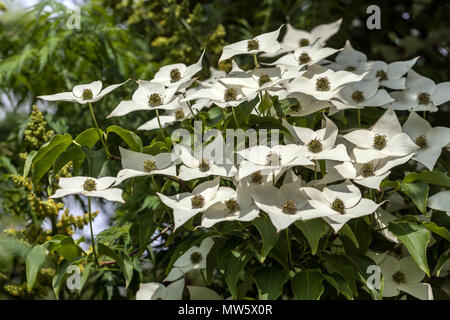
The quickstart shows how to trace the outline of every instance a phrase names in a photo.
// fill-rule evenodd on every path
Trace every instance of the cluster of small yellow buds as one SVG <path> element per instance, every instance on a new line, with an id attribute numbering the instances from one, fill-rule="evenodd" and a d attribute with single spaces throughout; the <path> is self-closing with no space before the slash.
<path id="1" fill-rule="evenodd" d="M 77 229 L 81 230 L 85 226 L 89 224 L 89 214 L 87 213 L 81 216 L 78 216 L 70 215 L 69 210 L 68 212 L 67 208 L 61 216 L 57 224 L 57 227 L 59 231 L 59 233 L 64 233 L 68 235 L 74 234 L 73 233 L 76 228 Z M 96 211 L 92 213 L 93 217 L 93 219 L 98 215 L 98 211 Z M 66 231 L 64 232 L 61 231 Z"/>
<path id="2" fill-rule="evenodd" d="M 28 148 L 33 150 L 38 149 L 41 145 L 49 140 L 54 134 L 53 130 L 47 130 L 47 124 L 41 111 L 35 106 L 32 107 L 32 112 L 30 116 L 30 120 L 24 133 L 24 140 Z"/>

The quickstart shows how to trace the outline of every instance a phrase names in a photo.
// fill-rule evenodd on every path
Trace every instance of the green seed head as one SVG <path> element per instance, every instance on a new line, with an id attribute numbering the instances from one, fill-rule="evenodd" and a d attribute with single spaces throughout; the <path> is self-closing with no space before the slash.
<path id="1" fill-rule="evenodd" d="M 344 69 L 347 71 L 352 72 L 356 70 L 357 69 L 353 66 L 348 66 Z"/>
<path id="2" fill-rule="evenodd" d="M 271 152 L 267 154 L 266 161 L 266 165 L 275 166 L 276 166 L 280 165 L 281 159 L 281 155 L 277 153 Z"/>
<path id="3" fill-rule="evenodd" d="M 400 271 L 398 271 L 392 275 L 392 279 L 395 280 L 393 281 L 399 284 L 401 283 L 405 283 L 406 281 L 406 277 L 404 273 Z"/>
<path id="4" fill-rule="evenodd" d="M 269 75 L 267 74 L 262 74 L 259 78 L 259 85 L 260 87 L 264 85 L 266 83 L 270 82 L 271 80 Z"/>
<path id="5" fill-rule="evenodd" d="M 263 177 L 260 172 L 261 171 L 258 171 L 252 174 L 251 175 L 251 181 L 254 183 L 261 184 L 262 182 Z"/>
<path id="6" fill-rule="evenodd" d="M 225 102 L 234 101 L 238 98 L 237 97 L 238 93 L 236 88 L 229 88 L 225 90 L 224 97 Z"/>
<path id="7" fill-rule="evenodd" d="M 225 205 L 229 212 L 232 213 L 236 212 L 239 208 L 239 205 L 236 199 L 234 198 L 230 198 L 230 199 L 225 201 Z"/>
<path id="8" fill-rule="evenodd" d="M 344 203 L 341 199 L 337 198 L 333 201 L 333 202 L 331 206 L 332 209 L 342 214 L 346 213 L 345 212 L 345 207 Z"/>
<path id="9" fill-rule="evenodd" d="M 162 98 L 158 93 L 154 93 L 149 96 L 149 98 L 148 103 L 150 107 L 155 107 L 161 105 L 162 105 Z"/>
<path id="10" fill-rule="evenodd" d="M 171 83 L 173 83 L 179 81 L 181 77 L 181 75 L 180 71 L 176 68 L 172 69 L 170 73 Z"/>
<path id="11" fill-rule="evenodd" d="M 308 39 L 304 38 L 303 38 L 299 40 L 299 43 L 300 47 L 307 46 L 308 46 L 310 42 L 309 41 Z"/>
<path id="12" fill-rule="evenodd" d="M 356 103 L 360 103 L 364 101 L 365 99 L 364 95 L 363 95 L 362 91 L 358 90 L 354 91 L 352 95 L 352 98 Z"/>
<path id="13" fill-rule="evenodd" d="M 302 52 L 298 58 L 300 64 L 305 64 L 311 61 L 311 59 L 307 52 Z"/>
<path id="14" fill-rule="evenodd" d="M 417 137 L 415 141 L 416 145 L 417 145 L 422 148 L 426 146 L 427 146 L 427 139 L 425 135 L 420 135 L 422 136 Z"/>
<path id="15" fill-rule="evenodd" d="M 316 80 L 316 90 L 319 91 L 329 91 L 330 89 L 330 83 L 327 77 L 321 77 Z"/>
<path id="16" fill-rule="evenodd" d="M 87 179 L 84 181 L 83 188 L 86 191 L 95 191 L 96 189 L 96 184 L 95 180 L 91 179 Z"/>
<path id="17" fill-rule="evenodd" d="M 379 70 L 378 72 L 377 70 L 376 77 L 378 77 L 380 81 L 384 81 L 387 80 L 387 75 L 385 71 L 383 70 Z"/>
<path id="18" fill-rule="evenodd" d="M 151 172 L 157 168 L 155 161 L 149 159 L 144 161 L 143 166 L 144 171 L 148 173 Z"/>
<path id="19" fill-rule="evenodd" d="M 202 158 L 202 159 L 199 165 L 199 169 L 201 172 L 205 172 L 209 170 L 210 169 L 210 165 L 208 161 Z"/>
<path id="20" fill-rule="evenodd" d="M 363 164 L 362 165 L 360 169 L 361 175 L 364 177 L 369 177 L 374 175 L 374 168 L 373 164 L 368 162 Z"/>
<path id="21" fill-rule="evenodd" d="M 196 195 L 191 198 L 191 204 L 193 209 L 202 208 L 204 206 L 205 202 L 205 200 L 203 196 L 201 195 Z"/>
<path id="22" fill-rule="evenodd" d="M 297 209 L 296 206 L 296 202 L 292 200 L 286 200 L 282 205 L 282 211 L 287 214 L 295 214 Z"/>
<path id="23" fill-rule="evenodd" d="M 202 254 L 198 252 L 193 252 L 190 257 L 190 259 L 193 264 L 197 264 L 201 262 L 203 257 L 202 258 Z"/>
<path id="24" fill-rule="evenodd" d="M 373 147 L 378 150 L 379 150 L 383 149 L 386 145 L 387 142 L 386 137 L 385 135 L 376 135 L 374 138 L 373 143 Z"/>
<path id="25" fill-rule="evenodd" d="M 184 113 L 183 109 L 180 108 L 175 111 L 175 116 L 176 120 L 179 120 L 184 118 L 185 117 L 185 113 Z"/>
<path id="26" fill-rule="evenodd" d="M 250 51 L 255 50 L 259 50 L 259 44 L 258 40 L 254 39 L 250 40 L 249 40 L 247 44 L 247 50 Z"/>
<path id="27" fill-rule="evenodd" d="M 84 89 L 82 93 L 82 99 L 85 100 L 89 100 L 93 99 L 93 93 L 91 89 Z"/>
<path id="28" fill-rule="evenodd" d="M 316 138 L 312 140 L 307 145 L 310 152 L 315 153 L 321 152 L 323 147 L 322 142 L 318 139 Z"/>
<path id="29" fill-rule="evenodd" d="M 417 98 L 418 103 L 421 105 L 426 105 L 430 104 L 431 100 L 430 94 L 426 93 L 420 93 Z"/>

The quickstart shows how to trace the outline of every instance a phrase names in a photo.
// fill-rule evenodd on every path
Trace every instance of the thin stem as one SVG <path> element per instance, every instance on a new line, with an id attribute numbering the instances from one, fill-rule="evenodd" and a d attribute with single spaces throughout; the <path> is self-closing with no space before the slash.
<path id="1" fill-rule="evenodd" d="M 92 104 L 90 102 L 88 103 L 89 107 L 91 116 L 98 133 L 100 139 L 107 155 L 109 158 L 110 154 L 108 148 L 101 133 L 93 110 Z"/>
<path id="2" fill-rule="evenodd" d="M 426 111 L 423 111 L 423 117 L 425 121 L 426 119 Z"/>
<path id="3" fill-rule="evenodd" d="M 151 178 L 156 192 L 159 192 L 159 189 L 157 185 L 153 175 L 151 175 Z"/>
<path id="4" fill-rule="evenodd" d="M 95 247 L 96 247 L 95 243 L 95 239 L 93 231 L 92 220 L 91 201 L 90 197 L 88 195 L 88 205 L 89 221 L 91 237 L 92 244 L 93 248 L 93 252 L 96 264 L 98 265 L 98 258 Z"/>
<path id="5" fill-rule="evenodd" d="M 258 58 L 257 60 L 257 55 L 255 54 L 253 55 L 255 68 L 258 68 L 259 67 Z"/>
<path id="6" fill-rule="evenodd" d="M 239 126 L 235 112 L 234 107 L 232 107 L 231 106 L 233 115 L 235 122 L 237 129 Z"/>
<path id="7" fill-rule="evenodd" d="M 315 165 L 314 168 L 314 180 L 317 180 L 317 171 L 318 161 L 316 160 L 314 160 Z"/>
<path id="8" fill-rule="evenodd" d="M 361 110 L 359 109 L 357 109 L 358 121 L 358 126 L 361 127 Z"/>
<path id="9" fill-rule="evenodd" d="M 192 114 L 195 119 L 195 115 L 192 108 L 190 101 L 186 101 L 187 104 L 189 108 L 191 113 L 192 113 Z M 186 98 L 186 94 L 183 93 L 184 98 Z"/>
<path id="10" fill-rule="evenodd" d="M 157 119 L 160 129 L 164 142 L 165 140 L 165 135 L 163 129 L 161 125 L 159 114 L 159 112 L 157 108 L 155 108 Z"/>
<path id="11" fill-rule="evenodd" d="M 290 267 L 292 268 L 293 264 L 292 257 L 291 246 L 289 234 L 289 230 L 287 227 L 285 234 L 286 234 L 286 238 L 288 250 L 288 258 Z"/>

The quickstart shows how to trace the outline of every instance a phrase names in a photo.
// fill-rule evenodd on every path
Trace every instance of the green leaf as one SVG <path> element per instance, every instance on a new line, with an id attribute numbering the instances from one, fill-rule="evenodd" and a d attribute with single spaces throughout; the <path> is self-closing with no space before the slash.
<path id="1" fill-rule="evenodd" d="M 423 222 L 423 225 L 430 231 L 444 238 L 448 241 L 450 241 L 450 232 L 447 228 L 440 226 L 435 223 L 430 221 L 431 222 Z"/>
<path id="2" fill-rule="evenodd" d="M 64 152 L 72 142 L 72 138 L 70 134 L 59 135 L 59 134 L 52 137 L 50 141 L 41 146 L 41 147 L 35 156 L 33 160 L 34 167 L 32 179 L 35 184 L 40 181 L 45 174 L 52 167 L 58 156 Z"/>
<path id="3" fill-rule="evenodd" d="M 93 148 L 96 143 L 100 140 L 100 136 L 104 134 L 102 130 L 94 128 L 90 128 L 86 130 L 85 130 L 74 139 L 80 146 L 86 146 L 90 148 Z"/>
<path id="4" fill-rule="evenodd" d="M 438 260 L 434 269 L 434 274 L 439 277 L 441 271 L 443 267 L 450 258 L 449 250 L 446 251 L 446 252 L 442 254 Z"/>
<path id="5" fill-rule="evenodd" d="M 44 263 L 47 255 L 47 251 L 43 245 L 37 245 L 28 253 L 26 261 L 26 268 L 27 282 L 28 290 L 32 290 L 34 286 L 37 276 L 39 270 Z"/>
<path id="6" fill-rule="evenodd" d="M 28 155 L 25 161 L 23 174 L 23 178 L 26 178 L 28 175 L 35 156 L 36 156 L 37 152 L 37 150 L 32 150 Z"/>
<path id="7" fill-rule="evenodd" d="M 232 250 L 224 254 L 219 257 L 221 267 L 225 273 L 225 281 L 232 295 L 233 299 L 236 299 L 237 295 L 237 283 L 239 275 L 243 269 L 246 264 L 253 256 L 251 252 L 240 252 Z"/>
<path id="8" fill-rule="evenodd" d="M 449 188 L 450 188 L 450 178 L 446 173 L 437 171 L 423 171 L 419 173 L 417 172 L 412 172 L 406 175 L 403 180 L 404 183 L 410 183 L 417 180 L 420 181 L 430 184 L 432 184 L 442 186 Z"/>
<path id="9" fill-rule="evenodd" d="M 429 269 L 427 261 L 426 252 L 426 248 L 430 241 L 430 233 L 423 224 L 417 221 L 412 220 L 410 221 L 399 221 L 391 222 L 388 227 L 388 230 L 394 234 L 405 246 L 418 266 L 429 276 Z"/>
<path id="10" fill-rule="evenodd" d="M 122 128 L 122 127 L 116 125 L 112 125 L 108 127 L 106 131 L 106 132 L 108 136 L 111 132 L 118 135 L 122 138 L 132 151 L 141 152 L 143 145 L 141 140 L 138 135 L 137 135 L 133 132 Z"/>
<path id="11" fill-rule="evenodd" d="M 353 294 L 351 289 L 349 285 L 342 276 L 335 272 L 334 272 L 329 275 L 323 275 L 324 279 L 331 285 L 335 288 L 337 293 L 340 294 L 344 295 L 347 299 L 352 300 L 353 298 Z"/>
<path id="12" fill-rule="evenodd" d="M 355 235 L 352 230 L 348 225 L 349 224 L 345 224 L 339 231 L 339 235 L 342 237 L 346 237 L 352 241 L 357 248 L 360 246 L 358 241 Z"/>
<path id="13" fill-rule="evenodd" d="M 421 213 L 426 214 L 427 212 L 426 207 L 429 189 L 428 184 L 420 181 L 414 181 L 416 182 L 405 183 L 401 183 L 401 190 L 407 195 L 408 195 L 415 204 Z"/>
<path id="14" fill-rule="evenodd" d="M 60 243 L 54 250 L 57 252 L 67 260 L 73 260 L 81 256 L 82 252 L 82 251 L 79 247 L 74 241 L 71 237 L 66 237 L 68 238 L 63 239 Z"/>
<path id="15" fill-rule="evenodd" d="M 193 286 L 187 286 L 188 290 L 189 290 L 190 300 L 222 300 L 222 298 L 214 291 L 210 289 L 205 287 Z"/>
<path id="16" fill-rule="evenodd" d="M 75 145 L 73 145 L 73 146 L 69 148 L 60 155 L 56 160 L 54 164 L 53 169 L 54 174 L 58 174 L 63 167 L 72 160 L 73 174 L 76 174 L 80 168 L 86 157 L 82 150 L 79 146 Z"/>
<path id="17" fill-rule="evenodd" d="M 297 273 L 295 277 L 291 280 L 291 284 L 292 290 L 297 300 L 319 300 L 324 290 L 322 282 L 323 281 L 323 277 L 319 269 L 315 269 L 313 270 L 302 270 L 301 272 Z"/>
<path id="18" fill-rule="evenodd" d="M 130 228 L 130 234 L 133 244 L 139 246 L 139 251 L 138 255 L 140 256 L 145 249 L 146 249 L 148 245 L 152 235 L 156 229 L 156 225 L 153 223 L 151 215 L 140 215 L 137 220 Z"/>
<path id="19" fill-rule="evenodd" d="M 328 232 L 328 225 L 323 219 L 319 218 L 305 221 L 296 221 L 295 226 L 302 231 L 308 242 L 311 247 L 312 254 L 315 255 L 317 251 L 319 242 L 322 236 Z"/>
<path id="20" fill-rule="evenodd" d="M 94 151 L 85 146 L 81 147 L 81 148 L 87 159 L 87 171 L 89 176 L 94 177 L 98 177 L 100 174 L 103 168 L 107 162 L 107 159 L 105 153 L 104 148 Z"/>
<path id="21" fill-rule="evenodd" d="M 253 274 L 253 278 L 256 285 L 258 289 L 258 296 L 260 300 L 274 300 L 278 298 L 282 294 L 283 290 L 283 285 L 287 282 L 288 278 L 286 273 L 283 268 L 273 267 L 266 267 L 260 269 Z"/>
<path id="22" fill-rule="evenodd" d="M 126 283 L 126 287 L 127 289 L 131 281 L 133 273 L 133 265 L 131 260 L 129 256 L 125 254 L 120 254 L 116 253 L 113 249 L 99 242 L 98 247 L 98 251 L 100 255 L 104 255 L 108 256 L 112 258 L 116 261 L 120 268 L 124 276 Z"/>
<path id="23" fill-rule="evenodd" d="M 62 286 L 69 275 L 66 270 L 75 262 L 79 261 L 82 258 L 80 257 L 73 260 L 67 260 L 65 259 L 60 262 L 58 266 L 57 271 L 55 275 L 52 280 L 52 284 L 55 295 L 58 300 L 59 298 L 59 294 Z"/>
<path id="24" fill-rule="evenodd" d="M 262 242 L 263 242 L 261 254 L 261 263 L 263 263 L 265 259 L 273 247 L 277 244 L 279 237 L 279 233 L 276 232 L 276 228 L 273 225 L 270 220 L 267 216 L 262 216 L 254 220 L 253 223 L 262 237 Z"/>

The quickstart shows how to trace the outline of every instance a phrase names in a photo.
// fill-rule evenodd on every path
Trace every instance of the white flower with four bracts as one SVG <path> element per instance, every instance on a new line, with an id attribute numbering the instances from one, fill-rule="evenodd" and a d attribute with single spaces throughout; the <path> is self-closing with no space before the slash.
<path id="1" fill-rule="evenodd" d="M 193 112 L 198 111 L 198 108 L 201 107 L 201 104 L 194 104 L 190 109 L 187 102 L 180 102 L 178 108 L 164 111 L 166 113 L 159 115 L 159 123 L 157 117 L 151 119 L 143 124 L 136 129 L 139 130 L 146 130 L 148 131 L 160 128 L 159 124 L 161 124 L 162 129 L 163 128 L 176 122 L 180 122 L 186 119 L 194 118 Z"/>
<path id="2" fill-rule="evenodd" d="M 387 88 L 399 90 L 401 89 L 405 89 L 406 80 L 403 76 L 411 69 L 419 58 L 419 56 L 410 60 L 404 61 L 397 61 L 389 64 L 383 61 L 371 61 L 366 64 L 366 69 L 370 72 L 366 75 L 365 80 L 379 79 L 380 86 L 383 86 Z"/>
<path id="3" fill-rule="evenodd" d="M 427 199 L 427 206 L 432 209 L 440 211 L 446 212 L 447 215 L 450 216 L 450 190 L 446 191 L 442 191 L 435 194 Z"/>
<path id="4" fill-rule="evenodd" d="M 327 64 L 327 67 L 335 71 L 347 71 L 352 72 L 357 74 L 361 74 L 365 72 L 365 67 L 367 60 L 367 56 L 363 53 L 354 49 L 349 41 L 347 40 L 345 45 L 343 49 L 336 56 L 334 63 Z"/>
<path id="5" fill-rule="evenodd" d="M 185 285 L 185 279 L 183 278 L 169 284 L 167 287 L 160 283 L 154 282 L 146 283 L 142 283 L 139 285 L 139 289 L 136 293 L 136 300 L 181 300 L 183 292 Z"/>

